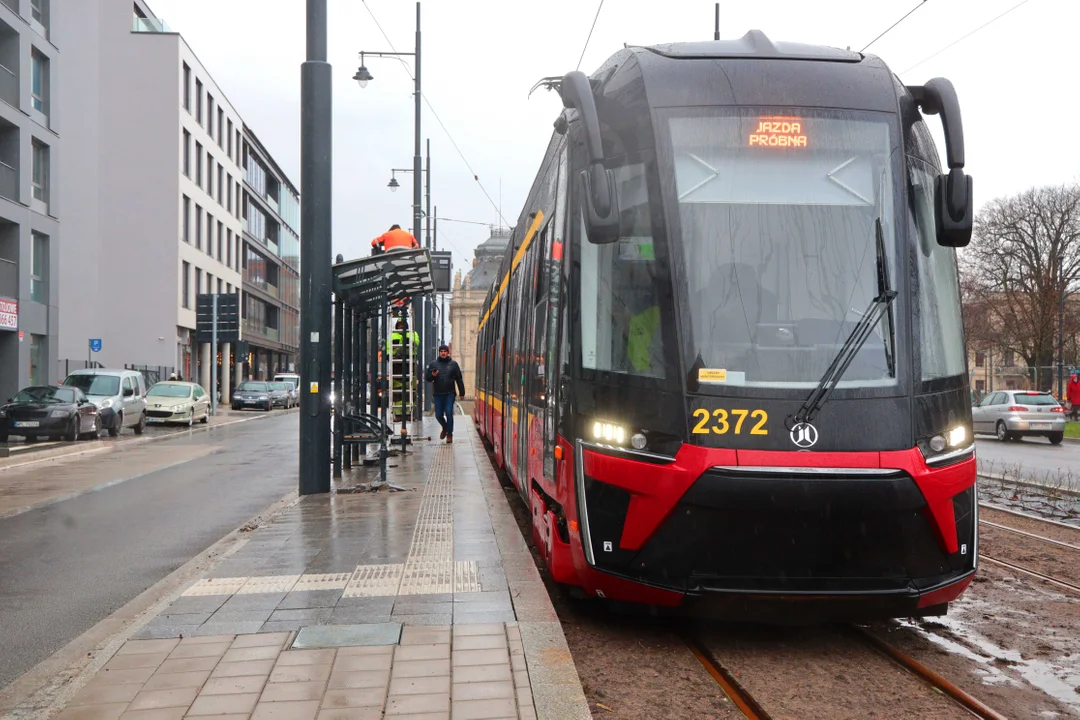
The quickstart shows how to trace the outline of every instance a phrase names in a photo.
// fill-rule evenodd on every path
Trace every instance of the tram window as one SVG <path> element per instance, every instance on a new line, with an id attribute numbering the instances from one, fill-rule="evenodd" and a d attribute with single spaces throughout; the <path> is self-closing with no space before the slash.
<path id="1" fill-rule="evenodd" d="M 893 200 L 894 145 L 887 122 L 872 116 L 834 113 L 797 119 L 799 143 L 775 147 L 755 145 L 756 127 L 790 124 L 761 120 L 767 111 L 718 110 L 699 113 L 671 112 L 668 123 L 674 157 L 673 168 L 680 236 L 673 240 L 682 257 L 680 282 L 689 323 L 688 367 L 725 370 L 726 384 L 753 387 L 814 388 L 877 293 L 875 250 L 876 221 L 880 219 L 893 289 L 899 282 Z M 892 386 L 897 384 L 894 341 L 886 318 L 878 324 L 841 379 L 840 387 Z M 895 319 L 902 316 L 905 299 L 901 296 L 891 305 Z"/>
<path id="2" fill-rule="evenodd" d="M 621 237 L 617 243 L 603 245 L 582 241 L 580 278 L 582 367 L 591 369 L 662 378 L 665 374 L 661 336 L 660 288 L 662 276 L 656 259 L 644 163 L 614 168 L 621 219 Z M 579 217 L 581 238 L 587 237 L 583 220 Z"/>
<path id="3" fill-rule="evenodd" d="M 937 244 L 934 199 L 937 168 L 916 157 L 908 156 L 913 217 L 919 249 L 917 253 L 919 314 L 921 377 L 925 381 L 962 375 L 966 372 L 958 275 L 954 249 Z M 923 157 L 937 157 L 931 137 L 924 123 L 919 121 L 912 129 L 913 148 Z"/>

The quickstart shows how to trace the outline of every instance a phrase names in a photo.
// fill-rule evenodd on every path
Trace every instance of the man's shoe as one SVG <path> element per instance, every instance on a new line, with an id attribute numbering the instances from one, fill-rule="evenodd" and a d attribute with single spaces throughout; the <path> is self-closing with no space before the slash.
<path id="1" fill-rule="evenodd" d="M 440 436 L 440 440 L 445 439 L 447 434 L 445 428 L 441 430 Z"/>
<path id="2" fill-rule="evenodd" d="M 446 442 L 447 444 L 451 444 L 453 442 L 453 438 L 452 434 L 447 434 L 446 437 Z"/>

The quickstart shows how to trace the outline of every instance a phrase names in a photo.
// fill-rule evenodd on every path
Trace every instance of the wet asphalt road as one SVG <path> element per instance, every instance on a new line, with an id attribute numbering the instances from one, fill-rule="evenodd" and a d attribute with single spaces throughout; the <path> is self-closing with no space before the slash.
<path id="1" fill-rule="evenodd" d="M 123 475 L 134 479 L 0 521 L 0 688 L 5 686 L 236 528 L 297 485 L 298 414 L 291 414 L 117 450 L 130 460 Z M 159 455 L 164 449 L 181 457 L 178 462 L 162 469 Z M 95 463 L 92 455 L 68 462 Z"/>
<path id="2" fill-rule="evenodd" d="M 1026 438 L 1021 441 L 1001 442 L 989 436 L 978 436 L 976 453 L 979 461 L 980 468 L 986 471 L 1014 473 L 1019 466 L 1022 475 L 1037 482 L 1041 479 L 1061 475 L 1071 475 L 1074 480 L 1080 483 L 1080 444 L 1067 441 L 1058 446 L 1053 446 L 1044 438 Z"/>

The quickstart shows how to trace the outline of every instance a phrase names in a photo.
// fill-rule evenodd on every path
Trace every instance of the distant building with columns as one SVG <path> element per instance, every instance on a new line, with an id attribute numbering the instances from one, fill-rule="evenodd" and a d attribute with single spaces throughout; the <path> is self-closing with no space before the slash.
<path id="1" fill-rule="evenodd" d="M 461 367 L 465 385 L 466 399 L 473 399 L 476 379 L 476 341 L 482 305 L 492 285 L 496 281 L 501 263 L 510 240 L 511 229 L 493 227 L 489 238 L 475 248 L 473 266 L 465 276 L 458 269 L 453 282 L 450 313 L 452 344 L 452 355 Z"/>

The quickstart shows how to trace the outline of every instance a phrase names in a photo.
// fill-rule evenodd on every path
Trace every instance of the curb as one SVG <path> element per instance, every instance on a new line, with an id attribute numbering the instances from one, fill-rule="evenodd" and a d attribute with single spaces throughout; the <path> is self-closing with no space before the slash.
<path id="1" fill-rule="evenodd" d="M 261 510 L 244 523 L 137 596 L 111 615 L 101 620 L 83 634 L 0 690 L 0 717 L 16 720 L 51 717 L 61 709 L 89 682 L 123 645 L 128 639 L 164 610 L 182 593 L 190 580 L 211 570 L 220 562 L 234 554 L 247 544 L 247 529 L 253 523 L 260 524 L 268 522 L 304 499 L 293 490 Z"/>
<path id="2" fill-rule="evenodd" d="M 279 414 L 255 415 L 245 418 L 239 418 L 220 423 L 190 428 L 166 434 L 150 436 L 137 436 L 129 439 L 88 448 L 82 449 L 77 445 L 43 451 L 41 456 L 21 462 L 5 465 L 0 465 L 0 474 L 4 471 L 50 460 L 62 459 L 97 452 L 103 452 L 129 446 L 184 436 L 184 433 L 208 432 L 220 428 L 262 419 L 267 419 L 293 413 L 299 413 L 299 407 L 283 411 Z M 61 452 L 70 448 L 72 452 Z"/>
<path id="3" fill-rule="evenodd" d="M 486 499 L 522 640 L 536 715 L 539 720 L 589 720 L 593 717 L 557 614 L 531 554 L 528 542 L 521 532 L 476 429 L 468 422 L 467 430 Z"/>

